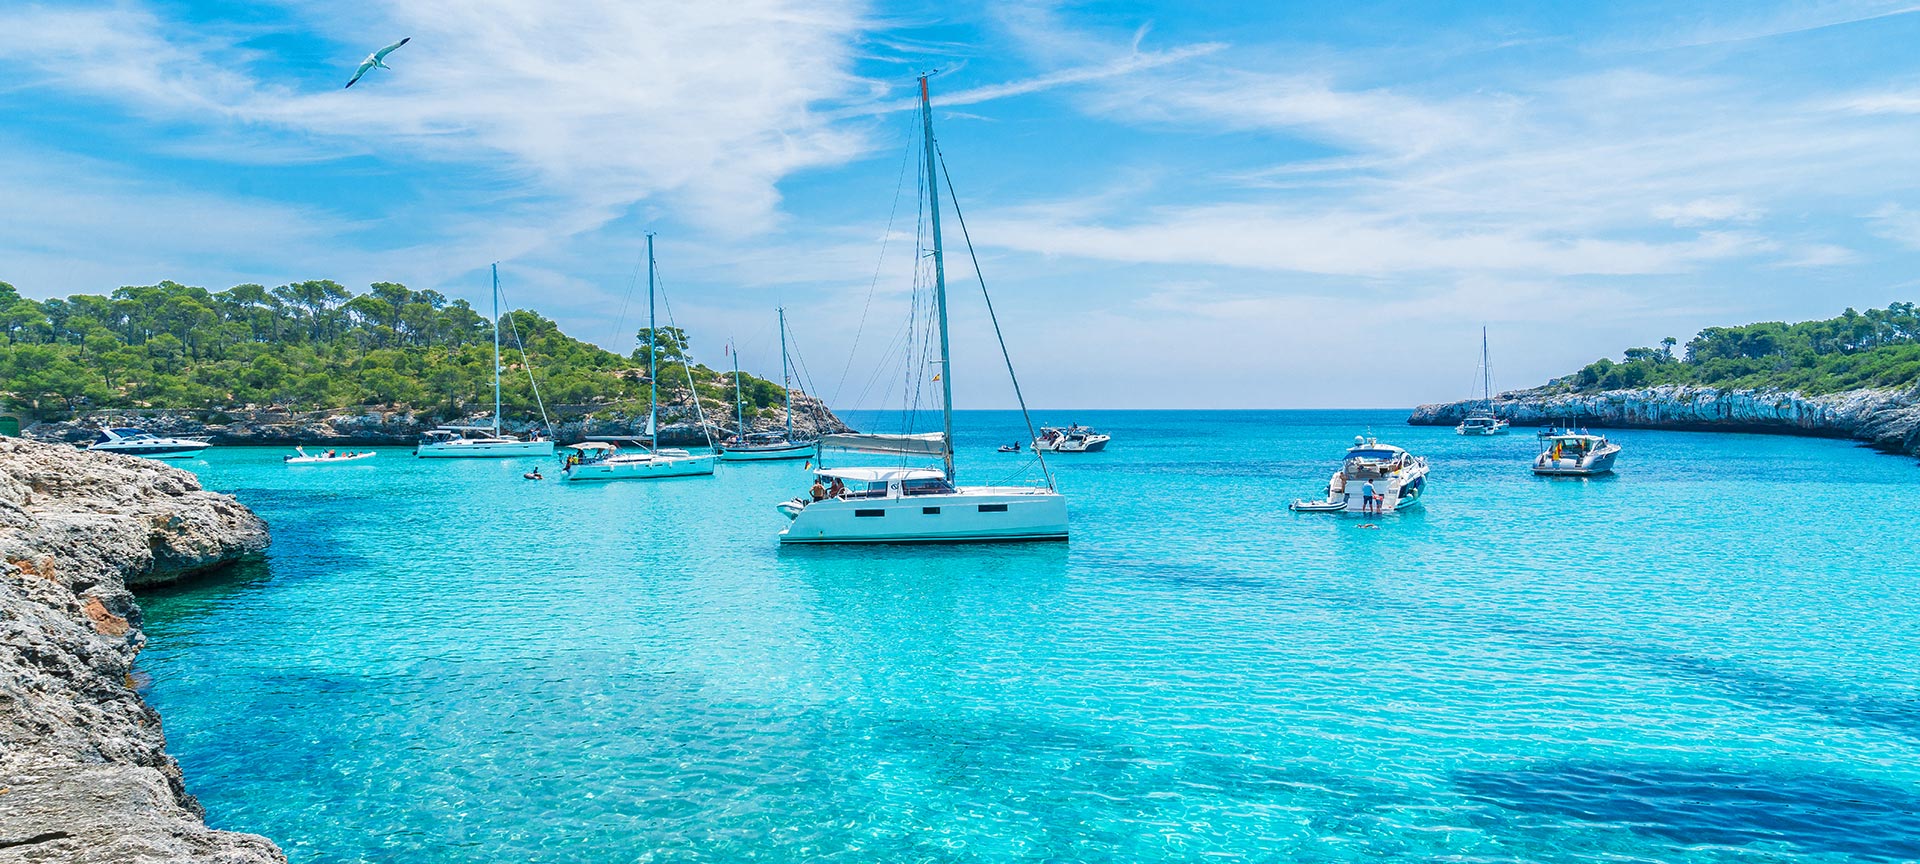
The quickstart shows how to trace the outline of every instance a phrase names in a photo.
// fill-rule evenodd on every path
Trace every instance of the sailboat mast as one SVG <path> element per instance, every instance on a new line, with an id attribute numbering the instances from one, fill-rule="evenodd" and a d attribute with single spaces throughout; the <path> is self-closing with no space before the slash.
<path id="1" fill-rule="evenodd" d="M 786 338 L 786 329 L 784 321 L 784 307 L 777 307 L 779 322 L 782 362 L 782 384 L 785 397 L 786 439 L 790 444 L 792 440 L 792 404 L 791 387 Z"/>
<path id="2" fill-rule="evenodd" d="M 500 297 L 497 262 L 491 266 L 492 274 L 493 352 L 494 389 L 493 437 L 499 438 L 501 433 L 501 378 L 500 355 L 500 332 L 498 326 L 500 315 L 499 301 Z"/>
<path id="3" fill-rule="evenodd" d="M 650 405 L 648 426 L 649 446 L 657 450 L 657 367 L 656 358 L 658 339 L 655 311 L 655 277 L 654 232 L 647 232 L 648 272 L 649 337 L 648 356 L 649 398 Z"/>
<path id="4" fill-rule="evenodd" d="M 1491 410 L 1490 376 L 1490 356 L 1488 348 L 1487 328 L 1483 326 L 1483 398 L 1489 411 Z"/>
<path id="5" fill-rule="evenodd" d="M 938 201 L 938 173 L 927 76 L 920 76 L 920 88 L 930 224 L 932 235 L 936 307 L 940 342 L 939 379 L 942 383 L 944 447 L 943 458 L 946 476 L 950 482 L 955 481 L 953 434 L 953 413 L 946 289 Z"/>
<path id="6" fill-rule="evenodd" d="M 744 404 L 741 390 L 737 346 L 733 346 L 730 350 L 733 356 L 733 377 L 736 390 L 736 436 L 743 444 L 746 433 L 746 429 L 744 421 Z"/>

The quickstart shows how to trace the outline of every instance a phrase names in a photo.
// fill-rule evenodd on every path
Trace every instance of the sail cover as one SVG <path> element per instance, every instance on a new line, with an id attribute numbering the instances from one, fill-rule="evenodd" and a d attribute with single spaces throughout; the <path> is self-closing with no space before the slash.
<path id="1" fill-rule="evenodd" d="M 907 435 L 899 434 L 830 434 L 819 439 L 821 449 L 834 449 L 875 454 L 944 455 L 946 448 L 944 434 L 937 432 Z"/>

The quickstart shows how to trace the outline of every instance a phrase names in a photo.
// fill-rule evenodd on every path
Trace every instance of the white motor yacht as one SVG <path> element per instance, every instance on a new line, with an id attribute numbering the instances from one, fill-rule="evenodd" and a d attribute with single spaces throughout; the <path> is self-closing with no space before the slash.
<path id="1" fill-rule="evenodd" d="M 1400 447 L 1383 444 L 1370 437 L 1356 436 L 1353 446 L 1349 448 L 1340 469 L 1332 475 L 1325 499 L 1314 501 L 1303 500 L 1294 502 L 1289 508 L 1297 512 L 1393 512 L 1415 506 L 1422 500 L 1429 467 L 1425 457 L 1417 457 Z M 1373 507 L 1369 508 L 1366 492 L 1370 485 L 1375 499 Z"/>
<path id="2" fill-rule="evenodd" d="M 1532 468 L 1534 474 L 1546 476 L 1592 476 L 1612 472 L 1615 461 L 1622 448 L 1603 436 L 1584 433 L 1563 432 L 1540 437 L 1541 451 Z"/>
<path id="3" fill-rule="evenodd" d="M 115 453 L 153 458 L 182 458 L 197 455 L 212 445 L 205 438 L 191 437 L 163 437 L 154 435 L 137 428 L 119 427 L 98 429 L 96 438 L 86 449 L 96 452 Z"/>
<path id="4" fill-rule="evenodd" d="M 782 544 L 954 542 L 1064 540 L 1069 536 L 1066 500 L 1055 488 L 1042 454 L 1036 453 L 1045 482 L 1043 486 L 961 486 L 956 482 L 953 442 L 952 364 L 949 350 L 947 296 L 940 219 L 939 169 L 926 76 L 919 80 L 928 230 L 931 236 L 933 321 L 939 342 L 927 341 L 929 351 L 937 345 L 939 356 L 929 360 L 942 400 L 942 430 L 936 433 L 893 435 L 842 434 L 822 436 L 815 491 L 776 506 L 792 522 L 779 536 Z M 827 454 L 843 451 L 888 456 L 893 464 L 826 467 Z M 916 457 L 928 461 L 938 458 L 941 467 L 913 467 L 904 463 Z M 1027 410 L 1009 359 L 1008 370 L 1024 416 Z"/>
<path id="5" fill-rule="evenodd" d="M 554 443 L 546 436 L 533 436 L 525 440 L 502 433 L 501 419 L 500 289 L 497 265 L 492 270 L 493 321 L 494 410 L 491 427 L 449 425 L 437 427 L 424 433 L 416 448 L 415 455 L 420 458 L 498 458 L 528 456 L 551 456 L 554 451 Z M 538 388 L 532 377 L 532 369 L 522 348 L 521 355 L 537 400 Z M 547 420 L 542 406 L 543 423 Z"/>
<path id="6" fill-rule="evenodd" d="M 1110 435 L 1096 432 L 1090 428 L 1075 424 L 1068 427 L 1043 427 L 1032 445 L 1034 450 L 1062 453 L 1082 453 L 1099 452 L 1112 440 Z"/>
<path id="7" fill-rule="evenodd" d="M 1483 399 L 1480 407 L 1472 410 L 1455 429 L 1457 434 L 1465 436 L 1487 436 L 1505 434 L 1508 430 L 1510 424 L 1493 413 L 1491 395 L 1490 362 L 1486 330 L 1483 326 L 1483 355 L 1480 368 L 1483 381 Z"/>
<path id="8" fill-rule="evenodd" d="M 375 451 L 353 451 L 343 454 L 336 449 L 329 449 L 316 454 L 308 454 L 302 446 L 295 446 L 296 456 L 283 456 L 283 463 L 287 465 L 335 465 L 362 461 L 373 458 L 377 455 Z"/>

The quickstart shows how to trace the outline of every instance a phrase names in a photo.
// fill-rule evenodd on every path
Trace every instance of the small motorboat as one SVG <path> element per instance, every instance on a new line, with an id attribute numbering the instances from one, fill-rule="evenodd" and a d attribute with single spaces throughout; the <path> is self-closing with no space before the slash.
<path id="1" fill-rule="evenodd" d="M 1611 473 L 1616 459 L 1622 448 L 1599 435 L 1563 431 L 1552 435 L 1544 435 L 1540 438 L 1542 450 L 1533 465 L 1533 473 L 1544 476 L 1591 476 Z"/>
<path id="2" fill-rule="evenodd" d="M 339 454 L 334 450 L 330 449 L 321 454 L 313 455 L 307 454 L 302 447 L 297 446 L 295 452 L 299 455 L 282 457 L 285 465 L 306 465 L 337 464 L 360 461 L 373 458 L 377 455 L 375 451 L 353 452 Z"/>
<path id="3" fill-rule="evenodd" d="M 1356 436 L 1340 468 L 1331 478 L 1325 498 L 1318 500 L 1296 500 L 1288 508 L 1295 512 L 1342 512 L 1381 513 L 1393 512 L 1416 505 L 1423 497 L 1425 480 L 1429 470 L 1427 460 L 1396 446 L 1382 444 L 1372 437 Z M 1370 508 L 1366 491 L 1371 484 L 1375 504 Z"/>
<path id="4" fill-rule="evenodd" d="M 1002 445 L 997 448 L 997 452 L 1002 453 L 1017 453 L 1021 452 L 1021 446 L 1018 442 L 1012 444 Z"/>

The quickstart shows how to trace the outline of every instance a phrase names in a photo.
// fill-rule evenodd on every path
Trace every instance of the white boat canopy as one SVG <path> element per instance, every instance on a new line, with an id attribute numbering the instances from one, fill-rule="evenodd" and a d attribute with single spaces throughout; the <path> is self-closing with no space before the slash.
<path id="1" fill-rule="evenodd" d="M 1542 440 L 1553 442 L 1601 442 L 1605 440 L 1604 436 L 1589 434 L 1569 433 L 1542 436 Z"/>
<path id="2" fill-rule="evenodd" d="M 821 449 L 834 449 L 873 454 L 910 455 L 930 455 L 939 456 L 945 454 L 945 437 L 942 432 L 916 434 L 869 434 L 851 433 L 826 435 L 819 439 Z"/>
<path id="3" fill-rule="evenodd" d="M 817 476 L 825 478 L 837 478 L 843 481 L 875 483 L 916 480 L 943 480 L 945 476 L 941 469 L 931 468 L 848 467 L 844 468 L 824 468 L 816 471 Z"/>
<path id="4" fill-rule="evenodd" d="M 583 451 L 595 451 L 602 450 L 609 451 L 617 449 L 613 444 L 601 441 L 586 441 L 577 444 L 567 445 L 564 449 L 571 449 Z"/>

